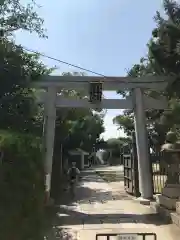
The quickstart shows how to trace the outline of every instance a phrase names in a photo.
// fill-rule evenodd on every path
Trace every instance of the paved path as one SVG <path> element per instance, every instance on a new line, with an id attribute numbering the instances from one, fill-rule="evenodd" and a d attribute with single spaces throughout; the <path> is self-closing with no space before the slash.
<path id="1" fill-rule="evenodd" d="M 93 169 L 92 169 L 85 172 L 81 184 L 77 188 L 76 203 L 68 203 L 67 200 L 59 207 L 58 214 L 59 222 L 56 221 L 56 223 L 70 230 L 75 235 L 71 238 L 63 238 L 66 239 L 70 239 L 91 240 L 95 239 L 96 233 L 101 233 L 110 232 L 114 233 L 121 232 L 156 232 L 158 239 L 175 240 L 179 239 L 178 234 L 180 237 L 180 231 L 173 225 L 164 223 L 159 219 L 157 215 L 152 213 L 149 207 L 141 205 L 125 193 L 123 187 L 123 183 L 105 183 L 100 177 L 96 175 Z"/>
<path id="2" fill-rule="evenodd" d="M 107 165 L 99 165 L 99 166 L 95 168 L 99 171 L 117 172 L 119 172 L 123 173 L 124 169 L 124 166 L 122 165 L 117 165 L 113 166 Z"/>

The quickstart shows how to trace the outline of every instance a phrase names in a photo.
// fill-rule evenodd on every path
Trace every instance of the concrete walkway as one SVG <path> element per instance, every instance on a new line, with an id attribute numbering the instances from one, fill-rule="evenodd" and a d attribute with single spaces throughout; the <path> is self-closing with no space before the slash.
<path id="1" fill-rule="evenodd" d="M 149 207 L 141 205 L 124 192 L 123 182 L 119 183 L 105 183 L 100 177 L 95 174 L 95 170 L 91 169 L 83 173 L 82 183 L 77 188 L 76 198 L 74 203 L 67 203 L 67 197 L 63 204 L 59 206 L 58 214 L 59 222 L 56 221 L 56 225 L 68 229 L 67 232 L 72 232 L 72 237 L 64 238 L 65 239 L 70 239 L 74 240 L 78 239 L 83 240 L 90 240 L 95 239 L 96 233 L 110 233 L 133 232 L 154 232 L 158 235 L 157 239 L 175 240 L 179 239 L 180 231 L 176 227 L 171 224 L 167 224 L 161 221 L 156 214 L 152 213 Z"/>

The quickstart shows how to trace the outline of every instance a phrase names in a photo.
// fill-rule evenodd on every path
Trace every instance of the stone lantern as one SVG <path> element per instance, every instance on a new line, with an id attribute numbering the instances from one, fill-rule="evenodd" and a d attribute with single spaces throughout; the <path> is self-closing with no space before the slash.
<path id="1" fill-rule="evenodd" d="M 156 196 L 157 200 L 158 203 L 163 206 L 169 209 L 174 210 L 176 207 L 176 203 L 179 199 L 180 195 L 180 181 L 179 177 L 180 171 L 180 142 L 177 141 L 177 137 L 175 133 L 173 132 L 168 132 L 166 136 L 166 143 L 162 145 L 161 150 L 162 155 L 161 156 L 161 160 L 167 179 L 166 177 L 166 182 L 161 194 Z"/>

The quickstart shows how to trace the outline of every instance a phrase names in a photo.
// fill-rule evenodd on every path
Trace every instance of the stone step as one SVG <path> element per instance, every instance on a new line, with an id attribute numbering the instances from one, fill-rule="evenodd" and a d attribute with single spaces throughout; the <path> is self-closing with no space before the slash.
<path id="1" fill-rule="evenodd" d="M 167 224 L 172 223 L 176 225 L 176 226 L 180 228 L 180 214 L 177 213 L 177 212 L 169 210 L 162 206 L 161 206 L 155 202 L 151 202 L 150 206 L 154 213 L 158 213 L 165 221 L 166 219 Z"/>
<path id="2" fill-rule="evenodd" d="M 180 215 L 175 212 L 170 214 L 171 216 L 172 223 L 176 225 L 176 226 L 180 228 Z"/>
<path id="3" fill-rule="evenodd" d="M 173 199 L 175 198 L 178 199 L 180 195 L 180 188 L 179 184 L 177 185 L 172 186 L 172 185 L 164 187 L 162 191 L 162 195 L 169 197 Z"/>
<path id="4" fill-rule="evenodd" d="M 176 209 L 176 205 L 177 199 L 173 199 L 163 195 L 159 194 L 158 193 L 155 197 L 156 201 L 159 205 L 163 206 L 170 210 L 174 210 Z"/>
<path id="5" fill-rule="evenodd" d="M 179 216 L 180 214 L 180 201 L 177 201 L 176 204 L 176 212 Z"/>
<path id="6" fill-rule="evenodd" d="M 161 206 L 156 202 L 151 202 L 150 205 L 151 209 L 154 213 L 158 213 L 167 223 L 167 224 L 172 223 L 171 215 L 172 211 L 165 208 L 166 207 Z"/>
<path id="7" fill-rule="evenodd" d="M 157 204 L 155 205 L 156 204 L 151 204 L 152 206 L 150 207 L 155 208 L 153 209 L 157 212 L 161 211 L 161 208 L 163 208 L 163 206 L 170 210 L 175 210 L 178 215 L 180 215 L 180 203 L 179 199 L 178 201 L 174 199 L 170 199 L 164 196 L 159 197 L 158 195 L 156 198 L 156 200 Z M 160 209 L 157 209 L 158 208 Z"/>

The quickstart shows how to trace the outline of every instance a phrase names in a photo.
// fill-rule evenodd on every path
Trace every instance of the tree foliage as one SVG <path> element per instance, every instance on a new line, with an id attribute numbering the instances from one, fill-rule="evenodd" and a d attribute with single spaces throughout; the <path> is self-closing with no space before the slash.
<path id="1" fill-rule="evenodd" d="M 0 170 L 0 189 L 1 187 L 0 196 L 0 219 L 1 223 L 0 228 L 0 238 L 6 240 L 12 239 L 17 240 L 35 239 L 39 240 L 43 237 L 42 233 L 43 229 L 44 205 L 44 177 L 43 162 L 41 148 L 41 139 L 35 138 L 35 135 L 24 135 L 14 132 L 0 131 L 0 138 L 1 159 Z"/>
<path id="2" fill-rule="evenodd" d="M 30 81 L 35 80 L 40 76 L 51 71 L 39 61 L 39 54 L 28 54 L 22 47 L 17 45 L 14 38 L 14 33 L 18 30 L 25 30 L 29 32 L 35 32 L 41 37 L 45 37 L 44 30 L 42 26 L 43 20 L 39 18 L 35 10 L 33 2 L 25 6 L 18 0 L 5 0 L 0 2 L 0 67 L 1 65 L 0 74 L 1 81 L 0 96 L 0 129 L 6 129 L 0 133 L 0 147 L 3 152 L 3 156 L 0 163 L 0 185 L 1 189 L 0 204 L 0 239 L 8 240 L 12 239 L 16 240 L 43 239 L 42 233 L 44 216 L 44 169 L 41 148 L 41 139 L 36 136 L 42 134 L 42 118 L 41 112 L 35 101 L 34 90 L 29 87 Z"/>
<path id="3" fill-rule="evenodd" d="M 35 54 L 30 54 L 25 52 L 22 47 L 16 46 L 14 42 L 7 40 L 5 42 L 0 42 L 0 63 L 2 67 L 0 74 L 1 79 L 0 100 L 0 112 L 1 116 L 0 123 L 0 128 L 7 129 L 18 130 L 23 132 L 25 131 L 28 133 L 33 131 L 38 128 L 38 120 L 37 116 L 39 112 L 39 108 L 35 102 L 34 90 L 30 88 L 30 80 L 36 79 L 39 76 L 46 73 L 48 73 L 52 70 L 47 69 L 43 64 L 39 62 L 39 56 Z M 7 42 L 9 49 L 7 50 L 3 50 Z M 42 127 L 41 130 L 42 133 Z"/>
<path id="4" fill-rule="evenodd" d="M 101 133 L 104 133 L 103 119 L 100 114 L 96 113 L 94 113 L 89 109 L 67 109 L 65 110 L 59 110 L 58 112 L 56 128 L 56 136 L 55 140 L 57 146 L 63 145 L 63 147 L 66 152 L 71 149 L 80 148 L 84 149 L 86 151 L 91 152 L 92 149 L 95 143 L 96 145 L 97 141 L 99 141 Z"/>
<path id="5" fill-rule="evenodd" d="M 0 24 L 1 28 L 5 34 L 6 36 L 10 36 L 18 30 L 23 30 L 27 31 L 31 33 L 33 32 L 37 33 L 39 37 L 45 37 L 45 30 L 43 26 L 44 20 L 40 17 L 39 16 L 36 11 L 38 7 L 36 3 L 32 0 L 29 1 L 26 5 L 22 4 L 20 0 L 2 0 L 0 4 Z"/>
<path id="6" fill-rule="evenodd" d="M 131 138 L 127 137 L 121 137 L 119 138 L 111 138 L 106 141 L 106 144 L 104 148 L 103 149 L 102 157 L 105 162 L 107 162 L 107 161 L 111 164 L 123 164 L 122 156 L 123 148 L 124 144 L 129 143 L 132 141 Z"/>
<path id="7" fill-rule="evenodd" d="M 59 146 L 62 144 L 65 151 L 66 152 L 71 149 L 80 148 L 84 149 L 86 151 L 91 152 L 92 148 L 97 141 L 99 141 L 100 135 L 104 132 L 103 119 L 104 116 L 102 112 L 96 112 L 91 109 L 83 108 L 61 108 L 57 110 L 56 129 L 56 136 L 55 138 L 56 150 L 59 151 Z M 63 90 L 60 92 L 61 96 L 67 97 L 73 99 L 82 99 L 87 97 L 85 92 L 81 91 L 69 90 Z M 80 76 L 84 75 L 84 73 L 79 73 L 75 72 L 69 73 L 63 73 L 63 75 Z"/>
<path id="8" fill-rule="evenodd" d="M 25 5 L 18 0 L 5 0 L 0 3 L 0 59 L 1 72 L 0 73 L 1 82 L 0 95 L 0 116 L 1 114 L 0 125 L 0 129 L 10 129 L 23 132 L 32 133 L 40 134 L 42 128 L 39 127 L 42 125 L 42 119 L 38 117 L 39 109 L 35 103 L 34 92 L 29 85 L 30 81 L 35 80 L 41 75 L 51 72 L 51 69 L 47 69 L 47 67 L 39 61 L 39 55 L 27 53 L 23 48 L 15 43 L 14 38 L 14 34 L 19 30 L 24 30 L 30 32 L 30 33 L 35 32 L 41 37 L 45 37 L 45 30 L 43 27 L 43 21 L 36 12 L 37 6 L 33 1 Z"/>
<path id="9" fill-rule="evenodd" d="M 152 145 L 155 144 L 160 146 L 164 142 L 166 133 L 167 131 L 171 130 L 175 131 L 179 134 L 180 125 L 179 124 L 180 105 L 179 103 L 180 93 L 179 89 L 180 83 L 179 79 L 180 71 L 180 25 L 179 27 L 180 19 L 180 5 L 176 1 L 168 0 L 164 0 L 163 5 L 165 13 L 165 17 L 162 17 L 158 11 L 154 18 L 156 24 L 156 28 L 152 32 L 152 36 L 147 45 L 148 50 L 146 56 L 141 59 L 139 63 L 134 65 L 128 72 L 128 76 L 138 77 L 148 75 L 160 75 L 173 76 L 175 80 L 173 83 L 169 84 L 168 88 L 165 91 L 158 93 L 154 91 L 146 91 L 145 94 L 152 97 L 156 98 L 159 96 L 165 96 L 169 101 L 169 110 L 149 110 L 146 112 L 147 122 L 147 126 L 150 140 Z M 133 118 L 133 111 L 125 111 L 122 115 L 118 116 L 114 119 L 114 123 L 118 124 L 129 135 L 133 128 L 134 123 Z M 123 95 L 127 96 L 132 93 L 126 91 Z"/>
<path id="10" fill-rule="evenodd" d="M 1 174 L 0 175 L 1 195 L 0 204 L 1 239 L 8 240 L 12 239 L 16 240 L 41 239 L 42 218 L 44 207 L 43 203 L 44 191 L 44 180 L 43 163 L 41 153 L 41 139 L 37 139 L 37 135 L 42 136 L 43 109 L 35 103 L 35 99 L 38 92 L 30 87 L 31 82 L 36 80 L 45 74 L 49 74 L 52 70 L 47 68 L 40 60 L 38 54 L 33 54 L 27 53 L 23 47 L 16 44 L 14 37 L 15 32 L 23 30 L 37 33 L 39 37 L 45 37 L 45 32 L 43 26 L 43 21 L 36 12 L 36 6 L 33 1 L 25 6 L 18 0 L 5 0 L 0 3 L 0 22 L 1 26 L 0 33 L 0 64 L 1 68 L 0 75 L 1 80 L 0 97 L 0 129 L 9 130 L 2 133 L 1 137 L 0 146 L 4 152 L 3 164 L 0 167 Z M 100 112 L 95 112 L 90 109 L 61 109 L 57 111 L 56 132 L 55 144 L 56 143 L 55 153 L 62 143 L 65 150 L 80 147 L 87 151 L 91 151 L 94 143 L 99 140 L 100 134 L 104 131 L 103 122 L 103 118 Z M 73 98 L 84 98 L 85 94 L 83 92 L 77 92 L 73 90 L 63 90 L 60 94 Z M 64 73 L 68 75 L 73 73 Z M 76 76 L 80 73 L 74 73 Z"/>

